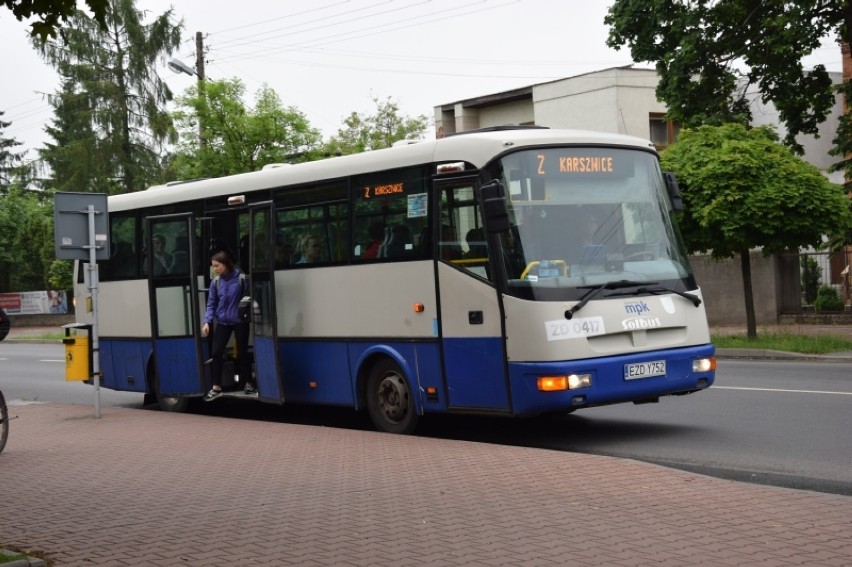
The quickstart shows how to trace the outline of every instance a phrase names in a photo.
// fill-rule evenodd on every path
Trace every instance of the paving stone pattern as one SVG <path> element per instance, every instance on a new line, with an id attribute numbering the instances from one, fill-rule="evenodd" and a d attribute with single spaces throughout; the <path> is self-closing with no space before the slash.
<path id="1" fill-rule="evenodd" d="M 562 452 L 348 430 L 109 407 L 95 420 L 92 407 L 57 404 L 12 405 L 13 420 L 8 446 L 0 456 L 0 543 L 45 552 L 52 565 L 77 567 L 99 565 L 207 566 L 228 565 L 382 566 L 717 566 L 843 566 L 852 564 L 852 497 L 731 482 L 628 460 Z"/>

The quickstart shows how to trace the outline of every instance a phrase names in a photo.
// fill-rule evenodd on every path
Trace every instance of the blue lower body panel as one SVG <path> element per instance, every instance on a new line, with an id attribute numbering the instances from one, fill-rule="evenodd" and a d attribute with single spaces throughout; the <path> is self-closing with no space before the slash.
<path id="1" fill-rule="evenodd" d="M 512 388 L 513 413 L 519 415 L 566 411 L 571 409 L 653 399 L 658 397 L 704 389 L 713 383 L 716 372 L 693 372 L 692 364 L 695 359 L 709 357 L 715 353 L 712 343 L 693 347 L 653 351 L 627 355 L 548 363 L 509 363 Z M 593 382 L 589 388 L 552 392 L 542 392 L 537 389 L 537 378 L 544 375 L 567 375 L 572 374 L 590 374 Z M 658 360 L 666 360 L 666 375 L 644 378 L 625 379 L 625 365 Z"/>
<path id="2" fill-rule="evenodd" d="M 151 343 L 150 339 L 143 340 L 139 339 L 99 340 L 100 360 L 100 367 L 103 377 L 101 385 L 106 388 L 123 391 L 148 393 L 146 381 L 146 366 L 151 354 Z"/>

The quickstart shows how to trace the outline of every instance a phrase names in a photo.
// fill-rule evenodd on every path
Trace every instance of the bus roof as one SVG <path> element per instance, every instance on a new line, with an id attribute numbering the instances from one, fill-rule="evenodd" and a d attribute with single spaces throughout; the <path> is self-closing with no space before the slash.
<path id="1" fill-rule="evenodd" d="M 248 193 L 255 191 L 290 185 L 300 185 L 324 179 L 332 179 L 430 163 L 467 161 L 478 168 L 484 167 L 498 155 L 510 149 L 554 144 L 623 146 L 653 151 L 654 147 L 648 140 L 625 135 L 590 131 L 535 128 L 525 129 L 498 129 L 458 134 L 443 139 L 429 140 L 361 153 L 286 166 L 270 167 L 257 171 L 218 178 L 187 181 L 152 187 L 144 191 L 111 196 L 109 200 L 109 212 L 130 210 L 155 204 L 159 206 L 185 201 Z"/>

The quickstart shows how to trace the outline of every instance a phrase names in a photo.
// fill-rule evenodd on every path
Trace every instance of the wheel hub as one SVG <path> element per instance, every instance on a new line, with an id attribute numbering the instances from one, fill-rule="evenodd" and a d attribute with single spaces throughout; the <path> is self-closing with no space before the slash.
<path id="1" fill-rule="evenodd" d="M 379 385 L 378 394 L 379 409 L 385 415 L 387 419 L 396 422 L 401 421 L 407 413 L 409 401 L 404 379 L 400 376 L 394 374 L 384 377 Z"/>

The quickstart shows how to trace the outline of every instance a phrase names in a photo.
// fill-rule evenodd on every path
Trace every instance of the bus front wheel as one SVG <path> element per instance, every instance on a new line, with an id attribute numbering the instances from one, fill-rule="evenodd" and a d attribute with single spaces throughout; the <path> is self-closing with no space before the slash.
<path id="1" fill-rule="evenodd" d="M 381 431 L 400 434 L 408 434 L 413 432 L 418 420 L 411 389 L 405 377 L 397 364 L 389 360 L 382 360 L 373 367 L 368 379 L 366 397 L 369 414 L 376 428 Z"/>

